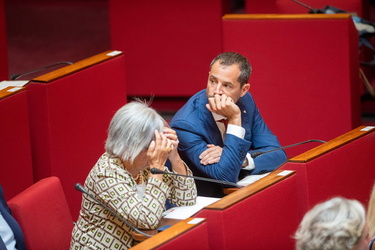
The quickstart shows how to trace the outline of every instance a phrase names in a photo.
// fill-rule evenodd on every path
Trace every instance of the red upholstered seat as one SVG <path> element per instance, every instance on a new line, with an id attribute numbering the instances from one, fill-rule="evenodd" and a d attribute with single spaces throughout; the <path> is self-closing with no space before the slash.
<path id="1" fill-rule="evenodd" d="M 8 201 L 8 204 L 12 211 L 13 215 L 20 225 L 24 234 L 26 245 L 29 250 L 54 249 L 69 249 L 69 247 L 73 225 L 73 221 L 59 178 L 55 177 L 49 177 L 41 180 L 28 188 Z"/>

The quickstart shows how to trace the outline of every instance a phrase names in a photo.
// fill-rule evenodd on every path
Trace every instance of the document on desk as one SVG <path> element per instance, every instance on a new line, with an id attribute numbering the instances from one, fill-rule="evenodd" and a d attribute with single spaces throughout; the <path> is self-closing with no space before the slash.
<path id="1" fill-rule="evenodd" d="M 237 182 L 237 184 L 242 186 L 246 186 L 255 182 L 268 175 L 270 173 L 264 173 L 266 174 L 256 175 L 249 175 Z"/>
<path id="2" fill-rule="evenodd" d="M 4 89 L 8 87 L 22 87 L 26 85 L 29 81 L 30 80 L 21 80 L 17 81 L 1 81 L 0 84 L 0 90 Z"/>
<path id="3" fill-rule="evenodd" d="M 198 196 L 196 202 L 196 204 L 192 206 L 188 206 L 174 207 L 164 212 L 163 215 L 164 218 L 175 219 L 182 219 L 180 220 L 186 219 L 192 216 L 205 207 L 221 199 L 219 198 L 218 198 Z"/>

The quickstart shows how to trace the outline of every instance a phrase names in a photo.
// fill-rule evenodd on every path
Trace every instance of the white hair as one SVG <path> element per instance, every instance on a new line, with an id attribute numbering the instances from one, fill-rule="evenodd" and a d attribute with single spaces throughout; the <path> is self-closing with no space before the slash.
<path id="1" fill-rule="evenodd" d="M 305 215 L 295 235 L 296 243 L 296 249 L 352 249 L 359 240 L 362 234 L 365 223 L 365 210 L 363 206 L 360 202 L 339 197 L 336 197 L 315 206 L 308 212 Z"/>
<path id="2" fill-rule="evenodd" d="M 106 152 L 112 155 L 128 161 L 133 162 L 135 158 L 142 150 L 147 149 L 150 143 L 154 138 L 155 129 L 162 132 L 166 122 L 158 113 L 147 104 L 138 100 L 128 103 L 118 110 L 113 117 L 108 130 L 108 137 L 105 146 Z"/>

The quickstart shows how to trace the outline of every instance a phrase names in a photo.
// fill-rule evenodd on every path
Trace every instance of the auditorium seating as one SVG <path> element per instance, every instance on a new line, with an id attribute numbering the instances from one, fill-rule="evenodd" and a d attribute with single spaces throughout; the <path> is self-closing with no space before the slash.
<path id="1" fill-rule="evenodd" d="M 245 246 L 250 246 L 255 249 L 273 249 L 276 241 L 279 249 L 294 249 L 293 235 L 306 212 L 314 205 L 335 196 L 339 196 L 358 200 L 367 206 L 368 201 L 374 180 L 375 172 L 373 165 L 375 155 L 371 149 L 375 148 L 375 127 L 369 126 L 361 126 L 326 143 L 316 147 L 302 154 L 292 158 L 282 166 L 265 177 L 241 189 L 235 188 L 226 189 L 228 195 L 216 202 L 204 208 L 192 217 L 206 218 L 208 234 L 209 249 L 238 249 Z M 174 233 L 166 231 L 164 236 L 160 240 L 165 243 Z M 181 240 L 184 235 L 177 236 L 177 240 Z M 155 243 L 152 238 L 146 241 Z"/>
<path id="2" fill-rule="evenodd" d="M 252 65 L 253 72 L 250 78 L 250 90 L 268 126 L 277 135 L 282 146 L 312 139 L 330 140 L 360 125 L 360 97 L 358 45 L 358 35 L 351 18 L 349 14 L 337 14 L 329 15 L 321 14 L 311 15 L 307 14 L 293 15 L 259 15 L 239 14 L 235 15 L 224 15 L 223 20 L 223 51 L 236 51 L 247 57 Z M 289 157 L 293 157 L 317 145 L 307 144 L 285 150 Z"/>
<path id="3" fill-rule="evenodd" d="M 66 198 L 60 182 L 59 178 L 55 177 L 49 177 L 39 181 L 26 189 L 7 202 L 14 217 L 19 224 L 23 232 L 27 249 L 31 250 L 52 249 L 60 250 L 69 249 L 71 234 L 73 227 L 73 222 Z"/>
<path id="4" fill-rule="evenodd" d="M 210 0 L 181 2 L 171 1 L 133 1 L 109 0 L 112 46 L 125 52 L 108 57 L 108 51 L 36 78 L 24 89 L 0 100 L 2 161 L 0 181 L 15 216 L 24 231 L 29 249 L 68 249 L 71 230 L 80 206 L 81 194 L 74 189 L 74 183 L 83 182 L 89 171 L 104 150 L 104 143 L 109 122 L 116 110 L 127 102 L 129 96 L 151 96 L 178 104 L 206 86 L 209 64 L 216 55 L 224 51 L 236 51 L 248 57 L 253 67 L 250 90 L 266 122 L 277 136 L 283 146 L 310 139 L 321 139 L 329 142 L 306 152 L 314 143 L 286 150 L 290 160 L 278 170 L 292 170 L 296 173 L 264 189 L 258 189 L 258 184 L 232 193 L 217 203 L 205 208 L 193 217 L 206 218 L 204 222 L 191 226 L 175 226 L 139 244 L 135 249 L 170 249 L 174 248 L 221 249 L 233 249 L 247 246 L 259 249 L 281 248 L 293 249 L 293 241 L 291 237 L 304 213 L 316 203 L 336 195 L 357 199 L 367 205 L 375 172 L 373 168 L 375 143 L 374 130 L 361 132 L 360 121 L 357 32 L 349 15 L 292 15 L 291 4 L 297 13 L 306 13 L 307 9 L 291 1 L 257 1 L 258 11 L 247 4 L 247 13 L 263 13 L 262 6 L 275 15 L 223 15 L 228 8 L 226 0 Z M 360 13 L 359 1 L 338 1 L 327 4 Z M 0 53 L 0 77 L 8 77 L 6 53 Z M 3 37 L 2 8 L 4 2 L 0 0 L 0 51 L 6 51 Z M 317 8 L 324 7 L 323 2 L 301 1 Z M 43 191 L 51 183 L 53 187 Z M 290 15 L 281 15 L 286 10 Z M 171 107 L 164 104 L 163 109 Z"/>
<path id="5" fill-rule="evenodd" d="M 297 195 L 298 186 L 296 176 L 293 171 L 285 173 L 284 171 L 276 170 L 274 172 L 254 183 L 228 195 L 217 202 L 206 207 L 197 213 L 194 217 L 206 218 L 208 229 L 209 245 L 210 249 L 240 249 L 246 247 L 257 249 L 270 249 L 274 248 L 285 249 L 293 249 L 294 242 L 291 236 L 296 229 L 302 217 L 300 204 Z"/>
<path id="6" fill-rule="evenodd" d="M 356 199 L 367 205 L 371 190 L 374 183 L 375 170 L 374 165 L 375 159 L 375 155 L 373 151 L 375 147 L 375 127 L 367 126 L 360 126 L 328 142 L 290 159 L 281 169 L 291 170 L 295 170 L 298 178 L 298 190 L 300 198 L 306 200 L 303 204 L 307 204 L 306 211 L 316 204 L 335 196 L 342 196 L 347 198 Z"/>
<path id="7" fill-rule="evenodd" d="M 1 166 L 0 183 L 3 187 L 5 199 L 8 200 L 34 183 L 33 176 L 32 160 L 30 139 L 30 135 L 29 131 L 30 127 L 27 98 L 27 92 L 23 87 L 15 92 L 13 87 L 9 87 L 0 91 L 0 115 L 1 119 L 0 126 L 0 152 Z"/>
<path id="8" fill-rule="evenodd" d="M 164 249 L 175 249 L 177 248 L 182 250 L 185 249 L 209 249 L 208 238 L 207 222 L 202 218 L 189 218 L 182 221 L 144 241 L 131 248 L 132 250 L 155 249 L 161 250 Z"/>
<path id="9" fill-rule="evenodd" d="M 74 189 L 74 184 L 84 182 L 87 175 L 98 159 L 104 152 L 104 145 L 107 135 L 107 131 L 110 121 L 117 110 L 126 103 L 124 56 L 122 52 L 112 51 L 107 51 L 35 78 L 27 85 L 28 101 L 30 116 L 30 125 L 33 165 L 35 180 L 51 176 L 56 176 L 60 178 L 65 193 L 74 219 L 78 217 L 81 201 L 81 194 Z"/>

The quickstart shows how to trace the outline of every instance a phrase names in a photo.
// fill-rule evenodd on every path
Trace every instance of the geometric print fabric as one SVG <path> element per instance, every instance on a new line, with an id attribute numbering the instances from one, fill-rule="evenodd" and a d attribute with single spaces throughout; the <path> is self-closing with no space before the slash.
<path id="1" fill-rule="evenodd" d="M 166 199 L 178 206 L 183 206 L 194 205 L 197 195 L 195 184 L 193 179 L 170 175 L 163 175 L 163 182 L 155 178 L 149 177 L 149 169 L 142 172 L 141 177 L 147 186 L 143 198 L 139 198 L 137 191 L 137 185 L 133 178 L 123 165 L 119 158 L 110 156 L 106 153 L 104 153 L 89 173 L 84 186 L 89 193 L 101 201 L 137 228 L 144 229 L 156 229 L 164 211 Z M 134 245 L 134 241 L 132 237 L 131 230 L 115 216 L 87 196 L 83 194 L 80 213 L 77 222 L 72 231 L 72 239 L 70 249 L 128 249 Z M 193 175 L 188 167 L 188 175 Z M 165 171 L 170 172 L 166 166 Z"/>

